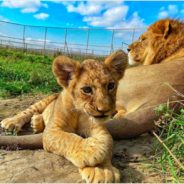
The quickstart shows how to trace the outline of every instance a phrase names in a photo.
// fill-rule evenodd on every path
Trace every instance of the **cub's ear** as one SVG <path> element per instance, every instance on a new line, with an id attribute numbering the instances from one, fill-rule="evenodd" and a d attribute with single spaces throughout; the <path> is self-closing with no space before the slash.
<path id="1" fill-rule="evenodd" d="M 58 84 L 62 86 L 63 87 L 67 87 L 69 83 L 70 80 L 75 76 L 76 76 L 80 68 L 80 64 L 77 62 L 65 56 L 59 56 L 53 61 L 52 70 L 53 72 L 56 77 Z"/>
<path id="2" fill-rule="evenodd" d="M 172 30 L 172 28 L 170 23 L 170 19 L 163 19 L 161 20 L 160 20 L 151 25 L 148 29 L 149 30 L 150 30 L 154 33 L 163 35 L 166 40 L 168 36 L 171 32 Z"/>
<path id="3" fill-rule="evenodd" d="M 119 50 L 113 53 L 109 56 L 106 58 L 104 62 L 107 67 L 112 71 L 112 73 L 118 80 L 122 78 L 124 74 L 124 72 L 127 66 L 128 62 L 128 58 L 126 53 L 121 50 Z"/>

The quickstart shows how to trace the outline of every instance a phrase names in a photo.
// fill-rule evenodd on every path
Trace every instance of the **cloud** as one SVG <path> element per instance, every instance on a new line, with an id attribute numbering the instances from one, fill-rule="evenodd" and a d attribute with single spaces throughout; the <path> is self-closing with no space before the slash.
<path id="1" fill-rule="evenodd" d="M 77 5 L 79 6 L 75 6 L 74 4 L 69 4 L 67 7 L 68 12 L 73 12 L 78 13 L 82 15 L 86 15 L 95 14 L 99 13 L 102 9 L 102 6 L 100 4 L 96 3 L 95 4 L 90 2 L 84 3 L 86 2 L 81 2 Z"/>
<path id="2" fill-rule="evenodd" d="M 20 11 L 23 13 L 33 13 L 37 12 L 37 8 L 25 8 Z"/>
<path id="3" fill-rule="evenodd" d="M 179 10 L 177 5 L 168 5 L 166 8 L 164 7 L 161 8 L 158 14 L 158 18 L 160 19 L 170 17 L 178 16 Z"/>
<path id="4" fill-rule="evenodd" d="M 88 26 L 98 27 L 113 28 L 135 27 L 145 26 L 143 22 L 144 22 L 144 20 L 140 18 L 137 12 L 135 12 L 131 15 L 128 16 L 131 17 L 127 19 L 129 8 L 127 5 L 125 5 L 123 1 L 94 1 L 90 0 L 86 2 L 63 2 L 63 4 L 66 8 L 68 12 L 74 12 L 80 14 L 83 18 L 83 22 L 86 22 Z"/>
<path id="5" fill-rule="evenodd" d="M 174 15 L 178 13 L 178 7 L 175 5 L 169 5 L 168 7 L 169 13 Z"/>
<path id="6" fill-rule="evenodd" d="M 47 8 L 49 6 L 46 4 L 41 2 L 41 0 L 3 0 L 1 4 L 1 6 L 11 8 L 17 8 L 21 9 L 21 12 L 24 13 L 34 13 L 38 11 L 41 7 L 43 7 Z"/>
<path id="7" fill-rule="evenodd" d="M 43 13 L 38 13 L 40 14 L 36 14 L 33 16 L 37 19 L 44 20 L 48 18 L 49 16 L 49 14 Z"/>
<path id="8" fill-rule="evenodd" d="M 83 21 L 88 23 L 89 25 L 94 26 L 99 26 L 108 27 L 114 25 L 112 24 L 116 24 L 120 21 L 124 19 L 125 19 L 126 16 L 128 11 L 128 6 L 123 5 L 121 6 L 110 8 L 103 13 L 102 15 L 96 16 L 91 16 L 85 17 L 84 16 Z"/>
<path id="9" fill-rule="evenodd" d="M 93 15 L 101 13 L 101 12 L 118 5 L 118 4 L 122 4 L 123 1 L 113 1 L 115 2 L 109 1 L 96 1 L 88 0 L 90 1 L 78 2 L 69 2 L 71 1 L 66 2 L 66 1 L 61 3 L 65 6 L 66 6 L 67 11 L 70 12 L 79 13 L 81 15 Z M 60 2 L 62 1 L 57 1 Z M 56 1 L 58 0 L 54 0 Z"/>
<path id="10" fill-rule="evenodd" d="M 138 12 L 134 12 L 132 16 L 127 20 L 123 21 L 116 25 L 112 27 L 112 28 L 118 29 L 115 31 L 115 37 L 119 39 L 121 38 L 122 39 L 124 43 L 130 43 L 136 39 L 145 31 L 147 26 L 144 22 L 144 18 L 143 20 L 140 16 L 139 18 Z M 135 29 L 130 29 L 132 28 L 137 28 Z M 120 29 L 117 28 L 122 28 Z"/>
<path id="11" fill-rule="evenodd" d="M 165 18 L 169 16 L 169 13 L 166 11 L 163 11 L 159 12 L 158 18 L 160 19 Z"/>
<path id="12" fill-rule="evenodd" d="M 123 21 L 119 24 L 114 26 L 114 28 L 145 28 L 147 26 L 144 22 L 144 18 L 143 20 L 138 14 L 138 12 L 134 12 L 132 16 L 127 20 Z"/>

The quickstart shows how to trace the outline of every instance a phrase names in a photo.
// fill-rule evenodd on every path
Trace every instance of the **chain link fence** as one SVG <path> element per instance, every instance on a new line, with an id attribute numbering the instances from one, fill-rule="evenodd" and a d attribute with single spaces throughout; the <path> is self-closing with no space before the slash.
<path id="1" fill-rule="evenodd" d="M 105 56 L 118 49 L 122 49 L 126 51 L 128 45 L 135 40 L 144 32 L 146 28 L 138 28 L 116 29 L 90 28 L 72 28 L 52 27 L 34 26 L 28 25 L 24 25 L 2 21 L 0 21 L 0 46 L 3 47 L 19 48 L 25 51 L 29 51 L 38 52 L 44 54 L 49 54 L 60 53 L 71 54 L 92 55 L 101 56 Z"/>

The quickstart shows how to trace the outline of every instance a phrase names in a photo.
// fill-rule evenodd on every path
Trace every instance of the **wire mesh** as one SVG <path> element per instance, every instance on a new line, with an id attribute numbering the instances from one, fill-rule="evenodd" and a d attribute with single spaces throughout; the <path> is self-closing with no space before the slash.
<path id="1" fill-rule="evenodd" d="M 141 33 L 145 32 L 145 28 L 118 29 L 113 29 L 91 28 L 72 28 L 52 27 L 34 26 L 17 24 L 8 22 L 0 21 L 0 45 L 7 47 L 20 48 L 26 51 L 32 51 L 39 52 L 43 54 L 53 54 L 58 52 L 67 54 L 96 55 L 100 55 L 105 56 L 118 49 L 122 49 L 126 51 L 128 45 L 139 37 Z"/>

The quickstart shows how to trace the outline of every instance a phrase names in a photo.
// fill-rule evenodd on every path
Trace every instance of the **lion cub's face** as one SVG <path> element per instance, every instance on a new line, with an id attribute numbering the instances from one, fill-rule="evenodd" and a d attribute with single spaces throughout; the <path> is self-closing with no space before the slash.
<path id="1" fill-rule="evenodd" d="M 111 115 L 115 111 L 116 92 L 119 79 L 123 76 L 127 61 L 127 57 L 125 53 L 121 51 L 117 51 L 111 55 L 106 59 L 104 63 L 90 59 L 86 60 L 81 64 L 70 59 L 66 57 L 61 56 L 57 58 L 54 62 L 53 66 L 53 70 L 55 74 L 60 85 L 61 85 L 72 95 L 74 104 L 77 109 L 93 117 L 98 118 L 104 118 Z"/>
<path id="2" fill-rule="evenodd" d="M 115 108 L 116 88 L 117 90 L 118 80 L 113 74 L 112 76 L 110 69 L 103 64 L 98 62 L 94 60 L 86 60 L 82 65 L 82 69 L 81 73 L 76 81 L 76 85 L 73 89 L 73 95 L 75 100 L 75 104 L 78 109 L 82 109 L 88 114 L 91 116 L 98 118 L 102 118 L 111 115 Z"/>

